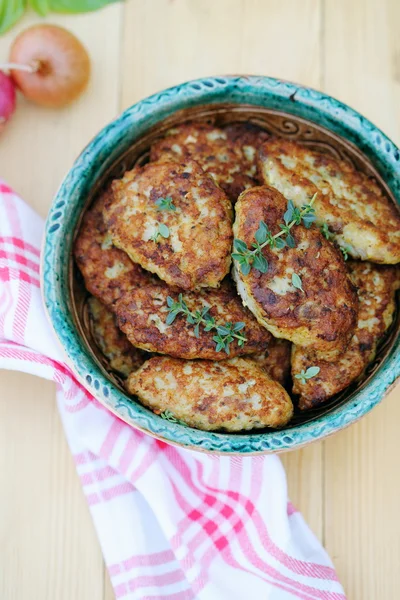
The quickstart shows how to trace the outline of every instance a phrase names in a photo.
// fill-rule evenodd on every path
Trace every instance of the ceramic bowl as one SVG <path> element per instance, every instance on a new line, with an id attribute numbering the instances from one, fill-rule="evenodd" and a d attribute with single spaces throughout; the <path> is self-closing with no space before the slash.
<path id="1" fill-rule="evenodd" d="M 231 76 L 201 79 L 183 84 L 158 93 L 135 104 L 102 130 L 83 151 L 64 180 L 54 200 L 47 219 L 42 260 L 42 286 L 46 308 L 55 332 L 65 351 L 69 363 L 78 380 L 104 405 L 132 426 L 170 443 L 208 452 L 245 454 L 271 452 L 293 449 L 332 434 L 359 419 L 381 401 L 400 373 L 399 321 L 398 316 L 379 350 L 376 361 L 370 366 L 364 380 L 346 390 L 320 408 L 303 414 L 296 413 L 292 422 L 282 430 L 266 430 L 242 434 L 210 433 L 169 422 L 156 415 L 125 393 L 122 383 L 99 354 L 92 341 L 85 310 L 85 292 L 71 257 L 72 243 L 83 212 L 110 178 L 121 176 L 126 169 L 146 161 L 150 144 L 173 124 L 196 118 L 222 124 L 230 122 L 249 121 L 260 125 L 272 133 L 297 140 L 355 164 L 360 169 L 373 176 L 395 203 L 400 203 L 400 153 L 393 143 L 374 125 L 351 108 L 320 92 L 276 79 L 253 76 Z"/>

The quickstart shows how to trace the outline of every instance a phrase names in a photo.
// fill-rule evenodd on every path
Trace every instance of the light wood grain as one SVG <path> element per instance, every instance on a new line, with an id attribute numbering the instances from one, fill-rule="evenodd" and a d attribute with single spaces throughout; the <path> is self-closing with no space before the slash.
<path id="1" fill-rule="evenodd" d="M 369 600 L 398 598 L 400 588 L 400 573 L 397 567 L 400 559 L 400 522 L 398 518 L 398 508 L 400 496 L 400 477 L 398 467 L 398 421 L 400 417 L 400 388 L 396 389 L 385 402 L 358 424 L 325 442 L 325 541 L 327 549 L 334 559 L 350 598 Z M 344 0 L 327 2 L 325 17 L 330 26 L 326 29 L 325 42 L 324 84 L 328 92 L 351 104 L 375 122 L 398 143 L 400 142 L 400 113 L 399 44 L 400 4 L 396 2 L 352 1 L 352 11 L 348 10 L 349 3 Z"/>
<path id="2" fill-rule="evenodd" d="M 89 90 L 77 103 L 62 111 L 43 110 L 20 100 L 18 113 L 0 138 L 0 174 L 44 216 L 61 179 L 81 149 L 99 129 L 125 107 L 151 93 L 182 81 L 205 75 L 229 73 L 258 73 L 292 80 L 324 90 L 349 103 L 372 119 L 399 143 L 400 139 L 400 2 L 394 0 L 169 0 L 132 0 L 89 15 L 68 17 L 52 15 L 50 20 L 72 29 L 85 43 L 93 60 L 93 76 Z M 90 518 L 57 415 L 52 384 L 28 376 L 0 373 L 0 599 L 5 600 L 113 600 L 113 595 Z M 282 456 L 287 473 L 291 498 L 326 546 L 336 564 L 350 600 L 393 600 L 400 594 L 400 524 L 396 513 L 400 497 L 400 484 L 397 466 L 397 420 L 400 416 L 399 389 L 362 422 L 326 441 Z M 20 29 L 39 19 L 30 14 L 21 24 L 0 40 L 0 58 L 5 58 L 10 41 Z"/>

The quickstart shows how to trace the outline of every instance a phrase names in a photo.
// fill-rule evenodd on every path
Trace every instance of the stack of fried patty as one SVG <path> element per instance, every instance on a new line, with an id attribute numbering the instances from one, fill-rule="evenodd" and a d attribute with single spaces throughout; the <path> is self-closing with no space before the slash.
<path id="1" fill-rule="evenodd" d="M 88 304 L 93 337 L 111 369 L 124 378 L 127 391 L 164 418 L 204 430 L 238 431 L 287 425 L 293 414 L 293 401 L 303 410 L 317 406 L 361 377 L 376 354 L 378 343 L 392 322 L 395 304 L 394 295 L 400 283 L 397 265 L 400 261 L 400 215 L 373 181 L 348 164 L 294 142 L 270 136 L 268 132 L 250 124 L 235 124 L 222 128 L 206 123 L 191 122 L 175 127 L 152 145 L 149 164 L 128 171 L 97 198 L 84 216 L 74 246 L 75 259 L 91 297 Z"/>

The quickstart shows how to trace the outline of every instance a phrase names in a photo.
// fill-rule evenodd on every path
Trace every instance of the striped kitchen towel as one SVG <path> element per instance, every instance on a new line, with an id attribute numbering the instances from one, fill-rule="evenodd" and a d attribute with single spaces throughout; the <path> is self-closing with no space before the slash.
<path id="1" fill-rule="evenodd" d="M 329 557 L 296 510 L 288 501 L 285 475 L 278 456 L 219 457 L 178 449 L 134 430 L 105 409 L 75 380 L 64 359 L 45 316 L 40 293 L 39 264 L 43 221 L 0 180 L 0 366 L 6 369 L 20 370 L 55 381 L 57 388 L 57 402 L 67 438 L 91 512 L 114 589 L 116 598 L 143 600 L 239 600 L 254 598 L 266 600 L 313 599 L 344 600 L 345 596 Z"/>

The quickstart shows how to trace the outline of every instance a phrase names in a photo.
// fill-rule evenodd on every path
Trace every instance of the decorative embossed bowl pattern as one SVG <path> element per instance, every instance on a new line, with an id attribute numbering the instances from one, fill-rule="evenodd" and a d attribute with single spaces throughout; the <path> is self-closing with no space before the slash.
<path id="1" fill-rule="evenodd" d="M 292 449 L 331 434 L 359 419 L 381 400 L 400 373 L 399 311 L 392 327 L 380 347 L 377 358 L 362 381 L 341 393 L 320 408 L 304 413 L 296 412 L 293 421 L 283 429 L 234 434 L 204 432 L 163 420 L 125 393 L 121 380 L 113 373 L 93 342 L 86 310 L 87 294 L 72 259 L 72 244 L 83 212 L 109 180 L 122 175 L 125 170 L 146 161 L 150 144 L 172 125 L 191 119 L 202 120 L 219 124 L 242 121 L 255 123 L 272 133 L 296 140 L 350 162 L 373 177 L 395 203 L 400 204 L 400 153 L 391 141 L 371 123 L 349 107 L 322 93 L 290 83 L 266 77 L 232 77 L 202 79 L 186 83 L 156 94 L 134 105 L 101 131 L 80 155 L 60 187 L 48 215 L 42 259 L 42 274 L 44 299 L 51 322 L 76 376 L 97 399 L 126 422 L 139 429 L 166 441 L 199 450 L 226 453 L 258 453 Z"/>

